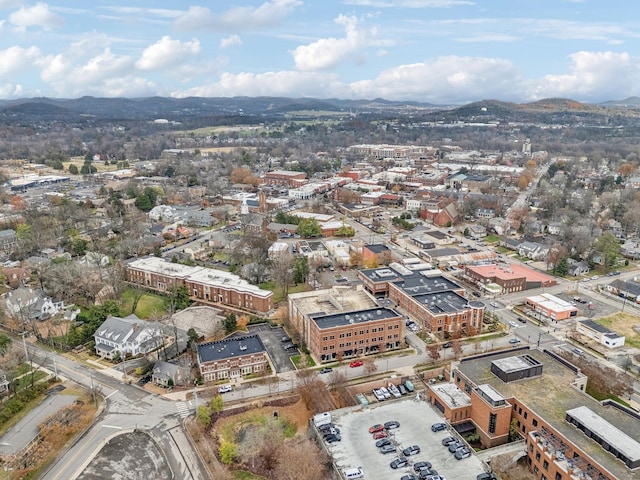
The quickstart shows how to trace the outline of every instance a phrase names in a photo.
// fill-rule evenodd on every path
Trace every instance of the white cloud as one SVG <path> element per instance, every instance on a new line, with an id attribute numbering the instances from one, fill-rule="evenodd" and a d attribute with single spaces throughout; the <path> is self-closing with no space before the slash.
<path id="1" fill-rule="evenodd" d="M 13 46 L 1 51 L 0 52 L 0 76 L 4 76 L 30 66 L 40 58 L 41 58 L 41 53 L 38 47 L 32 46 L 28 48 L 24 48 L 19 46 Z"/>
<path id="2" fill-rule="evenodd" d="M 135 65 L 139 70 L 157 70 L 169 67 L 173 67 L 187 62 L 189 58 L 199 54 L 201 50 L 199 41 L 195 39 L 188 42 L 183 42 L 173 39 L 168 36 L 163 36 L 160 40 L 146 48 Z"/>
<path id="3" fill-rule="evenodd" d="M 529 98 L 533 100 L 542 98 L 555 97 L 569 97 L 584 100 L 610 98 L 621 98 L 634 94 L 634 89 L 639 80 L 640 64 L 638 60 L 633 58 L 627 53 L 601 52 L 594 52 L 580 51 L 569 56 L 572 62 L 569 73 L 557 75 L 547 75 L 538 80 L 531 82 L 529 92 Z"/>
<path id="4" fill-rule="evenodd" d="M 243 43 L 240 37 L 239 36 L 234 34 L 222 39 L 220 42 L 220 48 L 224 48 L 235 45 L 242 45 Z"/>
<path id="5" fill-rule="evenodd" d="M 354 56 L 360 50 L 371 45 L 371 39 L 369 33 L 362 29 L 358 29 L 358 23 L 356 17 L 340 15 L 334 22 L 344 26 L 345 30 L 345 38 L 326 38 L 318 40 L 308 45 L 299 46 L 292 52 L 295 63 L 297 69 L 305 71 L 313 71 L 327 69 L 331 68 Z"/>
<path id="6" fill-rule="evenodd" d="M 399 66 L 383 71 L 375 79 L 356 82 L 349 85 L 350 98 L 371 98 L 380 97 L 392 100 L 414 100 L 439 103 L 453 103 L 476 100 L 480 98 L 494 98 L 509 99 L 515 97 L 522 82 L 519 72 L 511 62 L 503 59 L 470 57 L 447 56 L 438 58 L 433 61 Z"/>
<path id="7" fill-rule="evenodd" d="M 18 32 L 25 32 L 30 27 L 39 27 L 45 30 L 50 30 L 54 28 L 61 27 L 64 23 L 62 18 L 49 10 L 49 6 L 44 3 L 38 3 L 33 6 L 24 6 L 9 15 L 9 21 Z"/>
<path id="8" fill-rule="evenodd" d="M 243 31 L 261 29 L 279 25 L 285 17 L 296 7 L 303 4 L 301 0 L 271 0 L 255 8 L 251 7 L 236 7 L 221 13 L 213 13 L 209 8 L 198 6 L 192 6 L 175 20 L 174 26 L 179 30 L 200 30 Z"/>
<path id="9" fill-rule="evenodd" d="M 268 72 L 260 74 L 248 73 L 233 74 L 229 73 L 222 73 L 218 82 L 172 93 L 173 97 L 201 96 L 206 97 L 229 96 L 273 96 L 302 97 L 317 97 L 322 98 L 340 96 L 346 92 L 344 85 L 339 82 L 336 75 L 306 72 L 288 71 Z"/>

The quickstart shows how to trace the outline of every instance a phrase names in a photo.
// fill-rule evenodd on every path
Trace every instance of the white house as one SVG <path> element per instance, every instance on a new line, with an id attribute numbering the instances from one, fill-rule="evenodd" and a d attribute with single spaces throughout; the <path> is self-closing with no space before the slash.
<path id="1" fill-rule="evenodd" d="M 549 249 L 543 245 L 535 242 L 526 241 L 521 243 L 518 247 L 518 254 L 523 257 L 528 258 L 532 260 L 541 260 L 545 259 L 548 253 Z"/>
<path id="2" fill-rule="evenodd" d="M 119 353 L 122 358 L 128 354 L 135 356 L 145 354 L 162 347 L 164 337 L 160 325 L 156 323 L 147 322 L 138 318 L 134 313 L 124 318 L 109 316 L 97 330 L 94 335 L 96 353 L 100 356 L 112 359 Z"/>
<path id="3" fill-rule="evenodd" d="M 60 311 L 64 309 L 64 302 L 50 298 L 41 290 L 35 290 L 25 287 L 21 287 L 13 291 L 8 292 L 5 298 L 5 304 L 8 314 L 15 316 L 21 316 L 24 320 L 45 319 L 57 315 Z"/>

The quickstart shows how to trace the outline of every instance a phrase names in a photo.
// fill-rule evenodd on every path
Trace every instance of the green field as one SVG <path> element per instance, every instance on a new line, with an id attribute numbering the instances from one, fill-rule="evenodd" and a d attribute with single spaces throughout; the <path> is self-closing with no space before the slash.
<path id="1" fill-rule="evenodd" d="M 160 317 L 166 315 L 166 310 L 164 304 L 164 297 L 158 294 L 147 292 L 145 292 L 138 302 L 136 309 L 134 313 L 141 319 L 148 319 L 152 317 Z M 125 316 L 130 314 L 133 303 L 133 289 L 128 289 L 123 292 L 121 297 L 122 303 L 121 310 L 121 314 Z"/>

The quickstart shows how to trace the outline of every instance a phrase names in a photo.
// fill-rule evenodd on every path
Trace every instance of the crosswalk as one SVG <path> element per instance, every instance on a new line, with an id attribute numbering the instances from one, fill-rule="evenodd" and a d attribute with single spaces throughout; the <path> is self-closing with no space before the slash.
<path id="1" fill-rule="evenodd" d="M 176 407 L 178 412 L 178 415 L 183 419 L 191 415 L 193 408 L 192 401 L 184 402 L 181 401 L 176 403 Z"/>

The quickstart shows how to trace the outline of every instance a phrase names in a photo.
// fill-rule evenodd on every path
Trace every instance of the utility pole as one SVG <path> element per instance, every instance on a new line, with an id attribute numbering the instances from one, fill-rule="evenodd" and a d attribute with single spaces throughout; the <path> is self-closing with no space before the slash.
<path id="1" fill-rule="evenodd" d="M 197 385 L 197 380 L 194 380 L 194 392 L 195 408 L 196 418 L 198 414 L 198 404 Z"/>
<path id="2" fill-rule="evenodd" d="M 91 384 L 91 388 L 94 405 L 96 405 L 97 404 L 96 399 L 95 390 L 93 380 L 93 376 L 91 372 L 90 374 Z"/>
<path id="3" fill-rule="evenodd" d="M 26 343 L 26 336 L 27 332 L 25 331 L 23 331 L 20 335 L 22 336 L 24 352 L 25 354 L 25 359 L 28 364 L 29 362 L 29 357 L 27 348 Z"/>
<path id="4" fill-rule="evenodd" d="M 58 375 L 57 366 L 55 358 L 55 352 L 53 352 L 52 355 L 53 364 L 54 368 L 54 372 L 55 380 L 59 379 L 58 378 Z"/>

